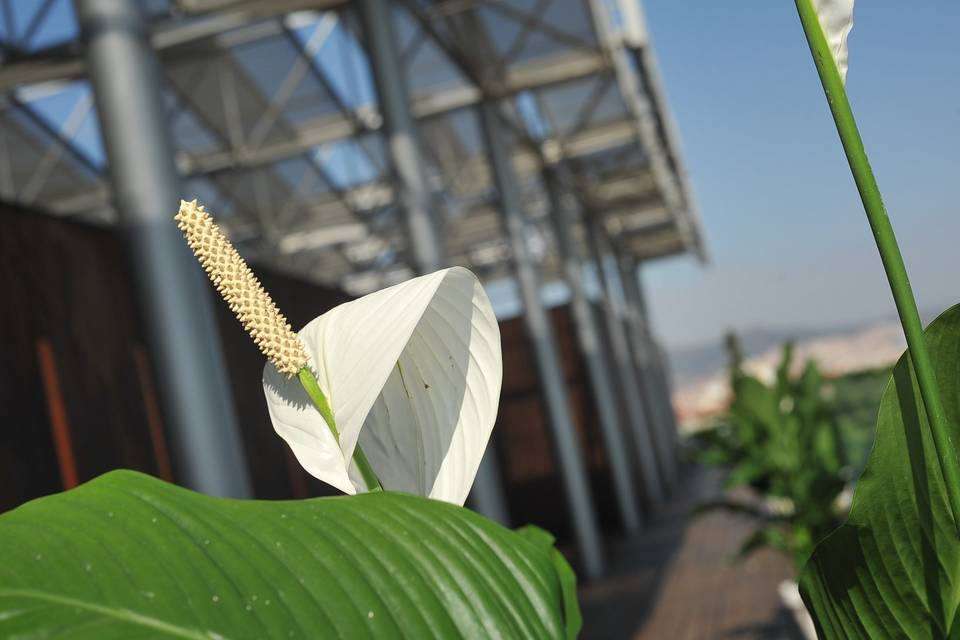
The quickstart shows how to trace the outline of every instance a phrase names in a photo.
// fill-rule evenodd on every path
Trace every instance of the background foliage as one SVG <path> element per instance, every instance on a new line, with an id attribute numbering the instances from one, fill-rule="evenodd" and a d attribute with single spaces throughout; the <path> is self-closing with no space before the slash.
<path id="1" fill-rule="evenodd" d="M 743 371 L 737 341 L 732 337 L 727 340 L 731 358 L 730 379 L 732 398 L 727 415 L 714 427 L 695 436 L 696 453 L 702 463 L 729 467 L 728 488 L 748 486 L 763 498 L 761 503 L 726 498 L 702 505 L 700 509 L 723 508 L 747 514 L 757 519 L 757 529 L 743 542 L 739 553 L 744 554 L 761 546 L 771 546 L 790 555 L 798 569 L 806 562 L 818 540 L 840 525 L 845 514 L 843 492 L 866 453 L 858 453 L 869 440 L 870 427 L 864 428 L 870 410 L 864 406 L 874 391 L 873 373 L 825 384 L 815 363 L 807 363 L 798 376 L 791 375 L 793 348 L 787 343 L 774 382 L 767 384 Z"/>

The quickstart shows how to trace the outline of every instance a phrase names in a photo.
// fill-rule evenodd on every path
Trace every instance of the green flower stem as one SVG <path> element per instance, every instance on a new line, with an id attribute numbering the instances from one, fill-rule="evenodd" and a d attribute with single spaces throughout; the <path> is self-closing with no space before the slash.
<path id="1" fill-rule="evenodd" d="M 840 137 L 875 239 L 905 335 L 908 349 L 927 416 L 955 525 L 960 531 L 960 462 L 955 445 L 952 440 L 929 355 L 923 335 L 923 328 L 901 254 L 858 130 L 838 69 L 811 0 L 795 0 L 800 19 Z"/>
<path id="2" fill-rule="evenodd" d="M 312 372 L 305 366 L 299 371 L 298 376 L 302 386 L 323 418 L 339 446 L 340 438 L 335 419 L 328 401 Z M 353 460 L 361 474 L 370 492 L 383 490 L 381 485 L 373 469 L 358 442 L 353 451 Z"/>
<path id="3" fill-rule="evenodd" d="M 382 487 L 371 465 L 358 442 L 354 449 L 353 455 L 353 459 L 357 466 L 370 492 L 383 491 Z"/>

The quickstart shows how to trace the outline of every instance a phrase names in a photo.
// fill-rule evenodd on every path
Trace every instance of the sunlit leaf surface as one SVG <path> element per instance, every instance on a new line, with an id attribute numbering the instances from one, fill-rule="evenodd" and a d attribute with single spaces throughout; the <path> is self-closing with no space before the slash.
<path id="1" fill-rule="evenodd" d="M 70 492 L 36 500 L 0 517 L 0 637 L 141 638 L 419 638 L 493 637 L 554 638 L 573 637 L 579 625 L 572 574 L 545 534 L 515 533 L 463 508 L 396 492 L 285 502 L 244 501 L 207 497 L 134 472 L 111 472 Z"/>
<path id="2" fill-rule="evenodd" d="M 956 638 L 960 632 L 957 617 L 960 582 L 960 539 L 946 499 L 945 487 L 915 379 L 907 358 L 901 357 L 881 401 L 875 445 L 857 488 L 848 522 L 818 545 L 800 580 L 804 599 L 815 617 L 821 638 L 909 638 L 913 639 Z M 960 443 L 960 305 L 947 310 L 929 326 L 925 334 L 954 442 Z"/>

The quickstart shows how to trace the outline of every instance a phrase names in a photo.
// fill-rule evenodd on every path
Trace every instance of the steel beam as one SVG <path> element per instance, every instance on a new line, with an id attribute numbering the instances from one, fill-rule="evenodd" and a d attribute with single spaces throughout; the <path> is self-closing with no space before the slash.
<path id="1" fill-rule="evenodd" d="M 359 0 L 359 11 L 383 122 L 388 150 L 397 184 L 398 199 L 402 207 L 414 269 L 420 273 L 430 273 L 445 266 L 446 259 L 438 225 L 439 221 L 428 185 L 415 119 L 411 113 L 410 100 L 400 53 L 394 29 L 390 3 L 386 0 Z M 504 524 L 510 523 L 500 475 L 494 457 L 495 453 L 491 445 L 479 468 L 474 482 L 472 502 L 478 511 Z"/>
<path id="2" fill-rule="evenodd" d="M 236 167 L 253 167 L 274 162 L 306 152 L 317 146 L 349 138 L 365 132 L 378 130 L 377 123 L 383 119 L 364 113 L 355 112 L 328 115 L 300 124 L 293 139 L 263 144 L 251 149 L 233 149 L 186 156 L 181 159 L 181 169 L 188 175 L 198 175 Z M 564 158 L 583 156 L 619 144 L 635 135 L 635 124 L 627 119 L 595 126 L 575 133 L 563 141 Z M 473 87 L 460 87 L 437 92 L 426 96 L 413 98 L 410 110 L 417 121 L 472 107 L 480 102 L 480 92 Z M 586 58 L 589 62 L 571 70 L 563 67 L 568 56 L 560 56 L 548 65 L 536 65 L 529 71 L 517 70 L 514 75 L 530 76 L 528 84 L 536 88 L 552 82 L 557 78 L 576 79 L 582 71 L 598 68 L 594 58 Z M 525 154 L 533 158 L 535 154 L 526 149 Z M 522 90 L 523 84 L 518 84 L 516 91 Z M 522 146 L 514 153 L 524 153 Z M 536 75 L 533 70 L 540 70 L 542 75 Z"/>
<path id="3" fill-rule="evenodd" d="M 500 202 L 505 229 L 512 249 L 515 273 L 523 302 L 523 316 L 532 345 L 547 409 L 562 480 L 571 514 L 579 554 L 585 575 L 595 578 L 603 573 L 605 561 L 597 517 L 590 490 L 586 468 L 571 414 L 552 328 L 540 294 L 540 279 L 527 247 L 522 205 L 500 116 L 494 103 L 484 101 L 479 108 L 481 128 Z"/>
<path id="4" fill-rule="evenodd" d="M 639 267 L 632 257 L 620 254 L 618 259 L 627 307 L 627 321 L 633 337 L 633 353 L 642 376 L 649 382 L 651 400 L 656 404 L 659 415 L 659 427 L 665 447 L 669 453 L 673 467 L 677 469 L 679 465 L 679 445 L 676 418 L 671 399 L 671 395 L 665 363 L 665 358 L 654 338 L 650 327 L 646 304 L 640 281 Z"/>
<path id="5" fill-rule="evenodd" d="M 153 48 L 163 55 L 234 29 L 300 10 L 330 10 L 344 4 L 349 0 L 187 0 L 178 4 L 176 17 L 157 26 L 148 36 Z M 46 82 L 77 79 L 87 73 L 87 63 L 75 41 L 36 52 L 29 57 L 0 65 L 0 91 L 5 91 L 17 86 Z M 184 15 L 193 19 L 182 21 Z"/>
<path id="6" fill-rule="evenodd" d="M 385 130 L 387 146 L 398 188 L 398 199 L 404 215 L 416 270 L 422 273 L 432 272 L 442 267 L 445 262 L 434 209 L 414 119 L 411 113 L 403 66 L 392 23 L 391 8 L 386 0 L 360 0 L 359 5 L 361 22 L 365 33 L 365 43 L 372 70 Z"/>
<path id="7" fill-rule="evenodd" d="M 630 60 L 622 39 L 615 36 L 609 17 L 607 7 L 603 0 L 588 0 L 593 23 L 600 40 L 609 54 L 620 93 L 623 97 L 628 110 L 636 120 L 640 141 L 661 191 L 671 212 L 681 212 L 683 207 L 682 194 L 677 177 L 672 170 L 666 142 L 661 135 L 656 118 L 655 107 L 636 74 L 630 66 Z"/>
<path id="8" fill-rule="evenodd" d="M 571 295 L 571 304 L 579 346 L 585 362 L 612 478 L 614 492 L 625 532 L 634 533 L 641 527 L 641 516 L 633 478 L 633 470 L 618 416 L 616 399 L 613 393 L 614 385 L 609 373 L 611 369 L 591 305 L 587 298 L 583 281 L 582 265 L 573 233 L 578 221 L 574 211 L 564 200 L 561 188 L 554 176 L 545 171 L 544 180 L 551 206 L 550 221 L 556 239 L 559 257 Z"/>
<path id="9" fill-rule="evenodd" d="M 609 278 L 615 289 L 619 305 L 618 314 L 618 322 L 625 330 L 627 337 L 627 357 L 631 359 L 636 371 L 659 464 L 665 487 L 668 492 L 675 487 L 678 475 L 678 468 L 673 433 L 668 413 L 665 407 L 665 397 L 654 367 L 653 368 L 648 333 L 638 332 L 636 299 L 629 274 L 623 272 L 617 249 L 606 241 L 608 252 L 606 266 L 610 268 Z"/>
<path id="10" fill-rule="evenodd" d="M 51 145 L 32 171 L 29 179 L 19 194 L 17 199 L 23 202 L 30 202 L 34 200 L 46 183 L 61 157 L 71 148 L 72 141 L 90 113 L 93 106 L 93 97 L 89 94 L 78 99 L 56 135 L 57 144 Z"/>
<path id="11" fill-rule="evenodd" d="M 694 251 L 702 261 L 706 256 L 702 241 L 699 219 L 685 171 L 679 159 L 679 143 L 665 110 L 665 103 L 659 84 L 659 76 L 648 42 L 640 0 L 625 0 L 620 5 L 630 5 L 624 14 L 627 23 L 622 34 L 615 34 L 608 13 L 609 4 L 602 0 L 588 0 L 595 29 L 609 56 L 619 88 L 629 111 L 636 119 L 639 138 L 668 209 L 674 216 L 685 247 Z M 627 49 L 630 42 L 636 46 L 638 41 L 644 42 L 641 48 Z"/>
<path id="12" fill-rule="evenodd" d="M 678 179 L 685 207 L 683 214 L 688 227 L 689 233 L 695 243 L 694 248 L 699 258 L 704 262 L 708 259 L 703 240 L 702 226 L 696 200 L 682 156 L 680 141 L 676 125 L 667 104 L 657 61 L 647 26 L 642 0 L 617 0 L 619 12 L 623 19 L 622 30 L 622 43 L 628 50 L 642 79 L 643 89 L 649 97 L 654 108 L 659 127 L 663 131 L 672 168 Z"/>
<path id="13" fill-rule="evenodd" d="M 587 213 L 586 226 L 591 254 L 600 283 L 602 304 L 618 376 L 618 381 L 627 417 L 632 428 L 633 442 L 636 457 L 639 464 L 645 497 L 651 505 L 659 504 L 665 496 L 664 485 L 668 478 L 660 461 L 653 433 L 651 412 L 643 397 L 644 390 L 630 354 L 630 346 L 617 304 L 619 297 L 615 283 L 605 268 L 605 257 L 609 253 L 604 233 L 596 216 Z"/>
<path id="14" fill-rule="evenodd" d="M 137 4 L 128 0 L 75 0 L 76 7 L 101 124 L 117 206 L 128 243 L 153 361 L 157 370 L 162 406 L 171 437 L 176 471 L 184 485 L 209 494 L 240 497 L 251 496 L 251 487 L 208 289 L 197 264 L 184 243 L 172 218 L 179 200 L 179 187 L 170 140 L 163 117 L 157 59 L 148 42 L 146 24 Z"/>
<path id="15" fill-rule="evenodd" d="M 254 168 L 306 153 L 316 145 L 348 137 L 355 132 L 349 119 L 339 115 L 323 119 L 323 124 L 308 125 L 293 141 L 264 145 L 254 150 L 218 151 L 197 156 L 182 154 L 178 158 L 178 167 L 183 175 L 191 177 L 214 174 L 239 168 Z M 616 175 L 585 190 L 592 207 L 632 211 L 639 205 L 650 206 L 662 202 L 651 174 L 634 171 L 628 175 Z M 322 212 L 325 206 L 335 207 L 344 203 L 355 209 L 371 208 L 389 203 L 394 196 L 392 185 L 382 180 L 345 189 L 339 194 L 316 196 L 310 205 L 316 219 L 326 219 Z M 560 160 L 576 159 L 602 149 L 631 134 L 633 127 L 628 121 L 619 121 L 588 128 L 572 135 L 564 143 Z M 464 159 L 461 174 L 477 176 L 470 183 L 469 193 L 458 193 L 461 197 L 490 189 L 489 169 L 483 156 L 477 155 Z M 535 175 L 540 171 L 541 161 L 535 152 L 521 144 L 512 149 L 512 163 L 518 176 L 524 178 Z M 49 204 L 54 208 L 70 212 L 80 212 L 80 203 L 91 208 L 106 206 L 110 198 L 109 192 L 103 191 L 96 195 L 72 196 Z M 419 121 L 420 116 L 414 100 L 413 113 Z"/>

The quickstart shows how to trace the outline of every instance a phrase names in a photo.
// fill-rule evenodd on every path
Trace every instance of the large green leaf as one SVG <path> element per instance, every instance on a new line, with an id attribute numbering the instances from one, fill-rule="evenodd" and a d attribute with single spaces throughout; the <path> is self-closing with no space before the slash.
<path id="1" fill-rule="evenodd" d="M 902 638 L 923 639 L 960 637 L 957 617 L 960 583 L 960 539 L 946 499 L 945 487 L 910 361 L 901 357 L 881 400 L 875 444 L 858 485 L 848 522 L 820 543 L 801 576 L 801 591 L 822 638 Z M 930 325 L 925 334 L 954 441 L 960 444 L 960 305 L 945 312 Z"/>
<path id="2" fill-rule="evenodd" d="M 132 471 L 112 472 L 64 494 L 42 498 L 0 516 L 0 637 L 141 638 L 287 638 L 574 637 L 580 621 L 569 567 L 559 558 L 547 535 L 513 532 L 463 508 L 406 494 L 386 493 L 285 502 L 240 501 L 204 496 Z"/>

